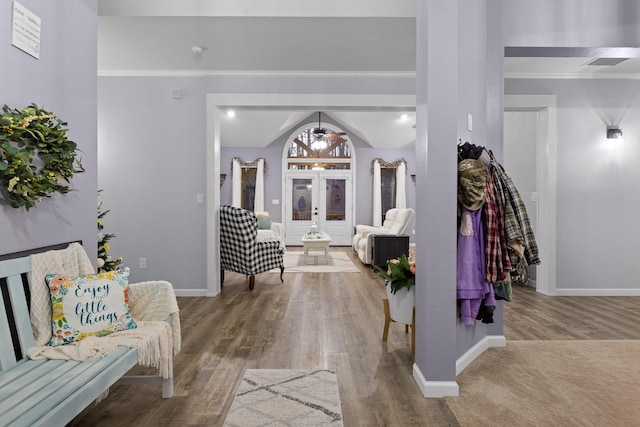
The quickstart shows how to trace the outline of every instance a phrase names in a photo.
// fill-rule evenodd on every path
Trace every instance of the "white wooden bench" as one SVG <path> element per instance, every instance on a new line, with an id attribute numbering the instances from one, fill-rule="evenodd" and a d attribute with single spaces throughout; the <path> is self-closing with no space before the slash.
<path id="1" fill-rule="evenodd" d="M 0 426 L 65 426 L 86 407 L 117 382 L 138 362 L 138 349 L 122 347 L 102 358 L 94 358 L 83 362 L 71 360 L 28 359 L 25 352 L 34 345 L 29 313 L 31 258 L 28 256 L 0 261 Z M 146 382 L 162 382 L 163 397 L 171 397 L 173 393 L 173 379 L 164 380 L 159 376 L 151 376 L 146 378 L 134 377 Z M 120 382 L 127 383 L 132 382 L 125 377 Z"/>

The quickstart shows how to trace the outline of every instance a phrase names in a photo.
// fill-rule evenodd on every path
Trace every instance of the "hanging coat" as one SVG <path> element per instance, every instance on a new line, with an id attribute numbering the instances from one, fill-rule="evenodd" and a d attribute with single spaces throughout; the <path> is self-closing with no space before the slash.
<path id="1" fill-rule="evenodd" d="M 483 304 L 494 307 L 496 305 L 492 286 L 485 281 L 485 267 L 484 236 L 481 215 L 481 209 L 471 211 L 466 208 L 462 207 L 462 214 L 458 237 L 457 266 L 457 296 L 460 307 L 460 318 L 463 324 L 473 325 L 480 309 Z"/>

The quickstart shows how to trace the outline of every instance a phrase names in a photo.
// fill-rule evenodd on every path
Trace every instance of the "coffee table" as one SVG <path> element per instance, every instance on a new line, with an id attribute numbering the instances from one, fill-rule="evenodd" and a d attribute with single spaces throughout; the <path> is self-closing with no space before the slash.
<path id="1" fill-rule="evenodd" d="M 328 249 L 331 241 L 331 237 L 326 233 L 320 232 L 314 235 L 308 234 L 304 235 L 301 240 L 303 245 L 305 260 L 306 261 L 308 257 L 309 250 L 324 250 L 325 260 L 328 264 Z"/>

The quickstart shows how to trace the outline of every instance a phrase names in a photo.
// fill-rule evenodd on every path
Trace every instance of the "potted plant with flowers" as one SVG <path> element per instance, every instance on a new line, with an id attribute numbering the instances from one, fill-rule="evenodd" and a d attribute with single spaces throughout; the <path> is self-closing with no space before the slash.
<path id="1" fill-rule="evenodd" d="M 413 310 L 415 298 L 415 278 L 416 266 L 415 262 L 409 260 L 404 253 L 398 258 L 392 259 L 387 262 L 387 269 L 385 269 L 375 266 L 376 273 L 385 280 L 385 285 L 391 319 L 397 322 L 405 324 L 412 324 Z"/>

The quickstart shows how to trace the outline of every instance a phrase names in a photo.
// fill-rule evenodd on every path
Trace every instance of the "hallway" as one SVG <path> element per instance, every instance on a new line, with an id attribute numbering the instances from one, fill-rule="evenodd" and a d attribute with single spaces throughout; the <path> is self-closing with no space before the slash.
<path id="1" fill-rule="evenodd" d="M 337 370 L 345 426 L 461 426 L 444 399 L 424 399 L 413 379 L 409 337 L 401 324 L 392 324 L 387 343 L 381 341 L 384 319 L 381 301 L 385 294 L 381 279 L 360 263 L 349 248 L 331 248 L 347 252 L 361 269 L 360 273 L 329 274 L 325 273 L 285 273 L 285 284 L 280 284 L 277 274 L 264 273 L 257 277 L 255 291 L 249 292 L 244 276 L 232 273 L 227 274 L 222 294 L 214 298 L 179 298 L 183 339 L 182 353 L 175 359 L 175 397 L 162 401 L 157 386 L 118 386 L 113 388 L 108 398 L 97 406 L 86 410 L 72 425 L 77 426 L 133 425 L 138 426 L 221 426 L 246 368 L 326 368 Z M 537 294 L 530 288 L 515 287 L 514 301 L 505 305 L 505 335 L 507 340 L 640 339 L 640 331 L 634 318 L 640 297 L 607 298 L 583 297 L 548 297 Z"/>

